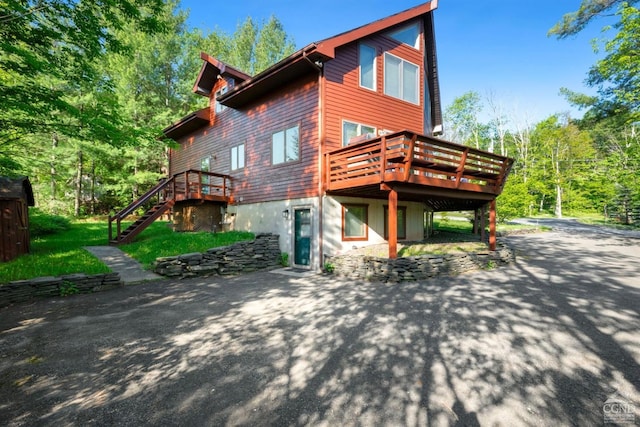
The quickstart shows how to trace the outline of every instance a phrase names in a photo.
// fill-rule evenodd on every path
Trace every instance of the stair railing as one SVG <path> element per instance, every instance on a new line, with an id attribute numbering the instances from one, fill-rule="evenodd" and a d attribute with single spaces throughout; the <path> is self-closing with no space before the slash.
<path id="1" fill-rule="evenodd" d="M 138 208 L 143 205 L 157 195 L 158 197 L 158 202 L 162 201 L 164 197 L 166 188 L 173 184 L 175 177 L 170 178 L 163 178 L 151 189 L 142 196 L 117 213 L 113 216 L 109 216 L 108 230 L 109 236 L 109 244 L 115 240 L 119 242 L 122 233 L 121 226 L 121 222 Z M 115 239 L 113 237 L 113 222 L 116 221 L 116 234 Z"/>

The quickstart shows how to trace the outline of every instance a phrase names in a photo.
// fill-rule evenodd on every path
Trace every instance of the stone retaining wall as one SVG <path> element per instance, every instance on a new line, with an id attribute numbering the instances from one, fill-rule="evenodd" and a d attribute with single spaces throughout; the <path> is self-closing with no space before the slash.
<path id="1" fill-rule="evenodd" d="M 41 277 L 33 279 L 10 282 L 0 286 L 0 306 L 4 306 L 16 303 L 29 301 L 37 298 L 61 296 L 83 293 L 89 293 L 96 292 L 123 286 L 123 284 L 118 273 L 108 273 L 95 275 L 77 274 L 66 275 L 59 277 Z"/>
<path id="2" fill-rule="evenodd" d="M 497 250 L 480 253 L 471 253 L 440 255 L 425 255 L 399 258 L 394 260 L 369 256 L 347 254 L 331 257 L 327 256 L 325 261 L 333 266 L 333 274 L 351 279 L 390 282 L 417 281 L 433 277 L 458 274 L 469 270 L 490 268 L 515 261 L 515 251 L 503 242 L 498 242 Z"/>
<path id="3" fill-rule="evenodd" d="M 240 242 L 227 246 L 212 248 L 203 253 L 194 253 L 175 256 L 158 258 L 154 264 L 153 271 L 158 274 L 168 277 L 179 277 L 183 278 L 213 275 L 230 275 L 272 268 L 280 265 L 280 259 L 281 255 L 278 235 L 272 234 L 257 234 L 254 241 Z"/>

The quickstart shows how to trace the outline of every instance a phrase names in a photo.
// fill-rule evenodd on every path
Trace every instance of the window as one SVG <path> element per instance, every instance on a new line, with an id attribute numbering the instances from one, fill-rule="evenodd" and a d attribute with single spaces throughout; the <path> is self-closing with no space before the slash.
<path id="1" fill-rule="evenodd" d="M 352 204 L 345 204 L 343 207 L 343 225 L 342 229 L 343 235 L 342 237 L 344 241 L 368 240 L 368 205 Z"/>
<path id="2" fill-rule="evenodd" d="M 406 212 L 407 208 L 405 207 L 397 206 L 397 237 L 400 241 L 406 239 Z M 384 238 L 388 240 L 389 236 L 389 214 L 388 207 L 386 204 L 384 207 L 384 216 L 385 220 L 384 225 Z"/>
<path id="3" fill-rule="evenodd" d="M 219 90 L 215 92 L 215 100 L 216 98 L 215 105 L 215 112 L 218 113 L 223 111 L 227 108 L 224 105 L 220 104 L 217 100 L 218 97 L 223 95 L 227 93 L 228 87 L 224 86 L 219 89 Z"/>
<path id="4" fill-rule="evenodd" d="M 419 49 L 420 37 L 420 29 L 417 23 L 406 27 L 404 27 L 390 33 L 389 32 L 389 36 L 395 40 L 413 47 L 416 49 Z"/>
<path id="5" fill-rule="evenodd" d="M 272 165 L 295 161 L 299 160 L 299 126 L 295 126 L 273 134 L 272 141 Z"/>
<path id="6" fill-rule="evenodd" d="M 376 132 L 376 128 L 371 126 L 364 125 L 357 123 L 347 121 L 343 121 L 343 146 L 346 146 L 350 143 L 351 139 L 361 135 L 372 134 L 375 138 Z"/>
<path id="7" fill-rule="evenodd" d="M 361 43 L 359 50 L 360 81 L 360 86 L 372 90 L 376 90 L 376 49 L 367 45 Z"/>
<path id="8" fill-rule="evenodd" d="M 407 101 L 415 104 L 419 104 L 419 67 L 416 65 L 388 53 L 385 53 L 385 66 L 384 91 L 387 95 Z"/>
<path id="9" fill-rule="evenodd" d="M 231 170 L 235 170 L 240 169 L 245 167 L 245 147 L 244 143 L 239 145 L 231 148 Z"/>

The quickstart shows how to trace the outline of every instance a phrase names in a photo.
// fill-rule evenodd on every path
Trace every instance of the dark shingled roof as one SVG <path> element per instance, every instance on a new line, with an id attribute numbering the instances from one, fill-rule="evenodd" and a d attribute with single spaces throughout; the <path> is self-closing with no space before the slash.
<path id="1" fill-rule="evenodd" d="M 5 177 L 0 177 L 0 200 L 5 200 L 26 199 L 28 206 L 34 206 L 35 204 L 32 187 L 28 177 L 23 176 L 15 178 Z"/>

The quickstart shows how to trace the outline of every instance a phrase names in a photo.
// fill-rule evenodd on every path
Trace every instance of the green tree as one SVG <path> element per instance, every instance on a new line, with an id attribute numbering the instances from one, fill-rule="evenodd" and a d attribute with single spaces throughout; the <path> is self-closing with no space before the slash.
<path id="1" fill-rule="evenodd" d="M 255 63 L 253 66 L 253 73 L 256 74 L 264 70 L 286 57 L 292 54 L 295 50 L 295 46 L 292 39 L 287 35 L 281 22 L 275 16 L 271 16 L 269 20 L 260 29 L 257 38 L 255 48 Z"/>
<path id="2" fill-rule="evenodd" d="M 604 49 L 607 55 L 595 64 L 589 72 L 587 83 L 593 87 L 597 87 L 602 102 L 608 105 L 621 106 L 616 113 L 631 112 L 629 120 L 634 121 L 640 119 L 640 10 L 624 5 L 618 13 L 621 17 L 617 35 L 610 41 L 606 43 Z"/>
<path id="3" fill-rule="evenodd" d="M 66 85 L 70 82 L 92 82 L 101 84 L 104 89 L 108 90 L 107 82 L 99 80 L 100 62 L 106 51 L 122 50 L 126 47 L 114 36 L 111 30 L 122 27 L 125 22 L 135 22 L 143 29 L 150 32 L 159 30 L 160 26 L 155 14 L 163 0 L 104 0 L 99 5 L 87 0 L 72 1 L 66 0 L 52 0 L 45 3 L 34 0 L 8 0 L 0 3 L 0 96 L 3 106 L 0 116 L 0 143 L 4 151 L 27 135 L 56 132 L 69 135 L 90 134 L 97 138 L 103 138 L 117 131 L 110 109 L 107 117 L 99 111 L 81 110 L 68 99 Z"/>
<path id="4" fill-rule="evenodd" d="M 543 199 L 548 197 L 554 201 L 554 214 L 560 219 L 563 215 L 563 208 L 568 201 L 571 210 L 580 210 L 587 207 L 581 204 L 582 190 L 580 183 L 587 177 L 596 160 L 591 137 L 587 132 L 581 130 L 567 118 L 554 115 L 536 125 L 532 135 L 535 148 L 535 165 L 532 176 L 534 182 L 528 183 L 533 189 L 537 180 L 544 185 L 537 185 Z"/>
<path id="5" fill-rule="evenodd" d="M 583 0 L 577 11 L 568 13 L 563 16 L 561 20 L 557 23 L 549 30 L 548 35 L 552 35 L 562 39 L 578 33 L 584 29 L 591 21 L 600 16 L 611 9 L 623 4 L 630 5 L 638 2 L 638 0 Z"/>
<path id="6" fill-rule="evenodd" d="M 471 91 L 455 98 L 451 105 L 445 109 L 446 135 L 446 139 L 464 145 L 474 146 L 479 149 L 484 147 L 488 132 L 488 126 L 481 123 L 478 117 L 483 108 L 480 95 L 476 91 Z"/>

